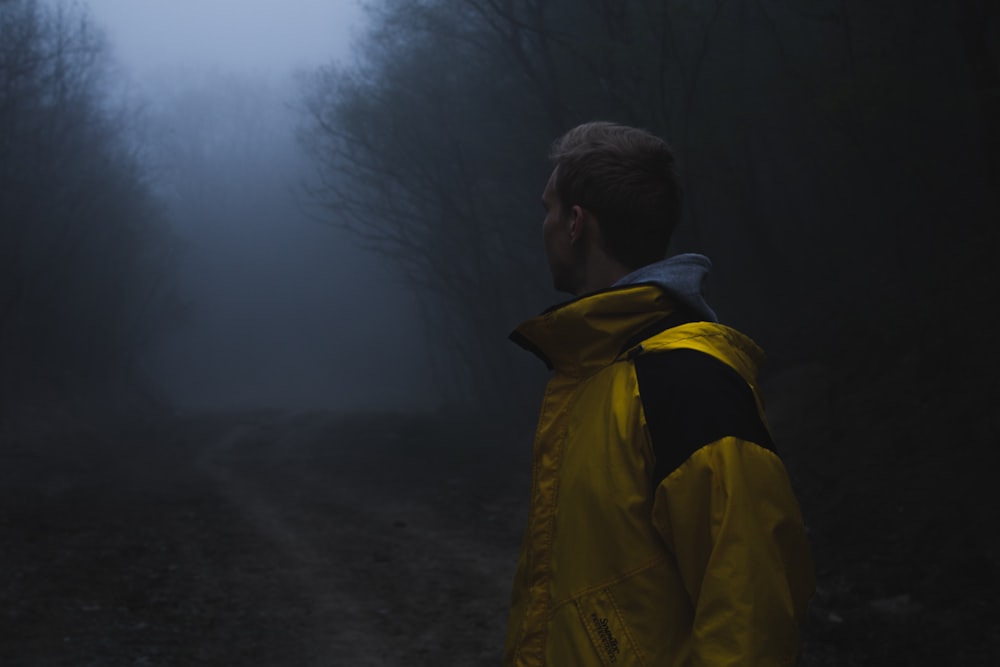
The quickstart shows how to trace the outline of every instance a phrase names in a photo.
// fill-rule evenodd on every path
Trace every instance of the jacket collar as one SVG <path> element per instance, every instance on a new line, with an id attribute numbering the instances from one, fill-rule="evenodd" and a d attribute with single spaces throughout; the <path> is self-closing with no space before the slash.
<path id="1" fill-rule="evenodd" d="M 560 373 L 581 377 L 595 372 L 616 360 L 635 337 L 672 313 L 675 307 L 672 298 L 659 286 L 645 284 L 611 288 L 587 295 L 555 307 L 520 325 L 510 336 L 511 340 L 540 357 L 549 367 Z"/>

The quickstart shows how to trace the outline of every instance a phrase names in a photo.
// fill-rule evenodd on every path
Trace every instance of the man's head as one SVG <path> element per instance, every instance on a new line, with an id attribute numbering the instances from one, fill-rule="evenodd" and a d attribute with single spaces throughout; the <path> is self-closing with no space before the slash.
<path id="1" fill-rule="evenodd" d="M 547 211 L 544 231 L 546 250 L 556 289 L 577 294 L 609 286 L 613 278 L 664 258 L 671 235 L 680 216 L 681 193 L 674 155 L 664 141 L 641 129 L 595 121 L 573 128 L 554 143 L 550 156 L 554 167 L 542 199 Z"/>

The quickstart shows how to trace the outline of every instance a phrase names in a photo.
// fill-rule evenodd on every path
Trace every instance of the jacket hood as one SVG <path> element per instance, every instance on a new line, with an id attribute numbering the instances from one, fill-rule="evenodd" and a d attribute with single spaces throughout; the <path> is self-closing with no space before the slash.
<path id="1" fill-rule="evenodd" d="M 556 306 L 521 324 L 510 336 L 514 342 L 537 355 L 550 367 L 571 375 L 581 376 L 603 367 L 617 358 L 634 343 L 661 330 L 669 317 L 681 310 L 685 321 L 695 319 L 715 324 L 717 316 L 705 301 L 702 292 L 711 263 L 703 255 L 683 254 L 643 267 L 624 277 L 612 286 Z"/>
<path id="2" fill-rule="evenodd" d="M 704 299 L 708 274 L 712 266 L 708 257 L 694 253 L 686 253 L 671 257 L 635 270 L 618 281 L 611 287 L 621 287 L 630 285 L 651 284 L 658 286 L 668 293 L 677 301 L 690 309 L 705 321 L 718 322 L 717 315 Z"/>

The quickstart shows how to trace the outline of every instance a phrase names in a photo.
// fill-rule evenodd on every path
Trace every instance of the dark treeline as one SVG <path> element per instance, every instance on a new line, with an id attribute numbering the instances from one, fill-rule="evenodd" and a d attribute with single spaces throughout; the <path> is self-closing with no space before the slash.
<path id="1" fill-rule="evenodd" d="M 104 38 L 84 12 L 60 4 L 54 7 L 32 0 L 0 1 L 0 418 L 30 404 L 44 405 L 51 420 L 53 405 L 102 397 L 117 402 L 135 398 L 149 387 L 139 370 L 142 350 L 178 315 L 171 284 L 171 257 L 176 247 L 124 129 L 131 117 L 117 108 L 110 90 L 111 67 Z"/>
<path id="2" fill-rule="evenodd" d="M 501 333 L 553 300 L 541 253 L 539 196 L 547 174 L 546 146 L 578 121 L 605 119 L 643 126 L 669 139 L 681 158 L 686 188 L 685 217 L 672 249 L 704 251 L 715 261 L 712 299 L 727 322 L 747 329 L 769 349 L 773 366 L 852 355 L 858 369 L 882 355 L 933 354 L 935 344 L 969 323 L 996 292 L 995 271 L 988 268 L 998 248 L 996 190 L 1000 161 L 1000 63 L 997 4 L 972 0 L 945 4 L 909 1 L 785 3 L 754 0 L 703 2 L 648 0 L 382 0 L 369 9 L 370 28 L 353 63 L 318 70 L 306 86 L 310 120 L 302 133 L 320 168 L 312 193 L 330 220 L 347 227 L 402 268 L 422 303 L 442 386 L 453 398 L 473 395 L 492 405 L 502 405 L 526 377 Z"/>

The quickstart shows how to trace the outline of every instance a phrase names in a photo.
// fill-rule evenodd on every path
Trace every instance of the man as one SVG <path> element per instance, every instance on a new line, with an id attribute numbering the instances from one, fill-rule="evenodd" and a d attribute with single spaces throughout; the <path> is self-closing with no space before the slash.
<path id="1" fill-rule="evenodd" d="M 773 447 L 756 390 L 756 369 L 763 353 L 749 338 L 720 324 L 701 295 L 709 261 L 692 253 L 664 259 L 681 206 L 674 159 L 666 143 L 642 130 L 600 122 L 576 127 L 555 143 L 551 157 L 555 167 L 543 194 L 545 248 L 555 287 L 578 297 L 519 326 L 511 338 L 540 357 L 554 370 L 543 401 L 534 450 L 530 513 L 514 587 L 504 665 L 520 667 L 786 665 L 796 662 L 800 647 L 799 627 L 815 582 L 801 515 L 783 466 Z"/>

